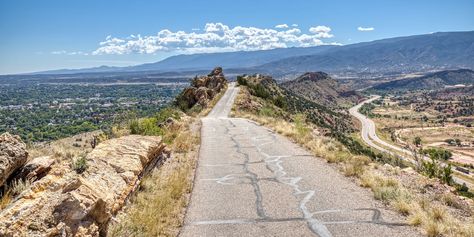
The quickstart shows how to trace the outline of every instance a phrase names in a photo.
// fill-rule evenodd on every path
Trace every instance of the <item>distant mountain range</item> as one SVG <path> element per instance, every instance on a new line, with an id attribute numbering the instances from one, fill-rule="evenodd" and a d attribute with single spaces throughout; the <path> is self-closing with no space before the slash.
<path id="1" fill-rule="evenodd" d="M 468 32 L 460 32 L 438 33 L 386 39 L 337 47 L 312 55 L 293 57 L 276 61 L 260 66 L 264 70 L 271 70 L 284 73 L 291 72 L 302 72 L 318 70 L 329 72 L 353 72 L 383 73 L 416 72 L 434 70 L 462 68 L 474 68 L 474 31 Z"/>
<path id="2" fill-rule="evenodd" d="M 268 50 L 213 53 L 187 54 L 172 56 L 158 62 L 126 67 L 114 67 L 104 66 L 91 68 L 77 69 L 63 69 L 40 72 L 35 74 L 62 74 L 83 73 L 114 72 L 158 71 L 164 72 L 167 71 L 199 71 L 220 66 L 226 69 L 233 68 L 251 68 L 274 61 L 290 57 L 317 54 L 338 46 L 326 45 L 313 47 L 302 47 L 280 48 Z"/>
<path id="3" fill-rule="evenodd" d="M 423 76 L 419 77 L 396 80 L 383 83 L 373 87 L 372 89 L 379 90 L 391 91 L 396 90 L 418 90 L 422 89 L 427 90 L 435 90 L 442 89 L 447 87 L 460 86 L 465 86 L 474 85 L 474 71 L 466 69 L 461 69 L 459 70 L 450 70 L 433 73 Z"/>
<path id="4" fill-rule="evenodd" d="M 173 56 L 158 62 L 126 67 L 111 67 L 105 66 L 93 68 L 70 70 L 58 70 L 42 72 L 36 74 L 60 74 L 83 73 L 157 71 L 161 72 L 178 71 L 192 71 L 207 70 L 216 66 L 221 66 L 225 69 L 240 69 L 244 71 L 269 73 L 273 75 L 298 74 L 310 71 L 325 71 L 331 73 L 402 73 L 465 68 L 474 69 L 474 31 L 467 32 L 446 32 L 393 38 L 341 46 L 320 46 L 303 48 L 299 47 L 256 51 L 247 51 L 182 55 Z"/>

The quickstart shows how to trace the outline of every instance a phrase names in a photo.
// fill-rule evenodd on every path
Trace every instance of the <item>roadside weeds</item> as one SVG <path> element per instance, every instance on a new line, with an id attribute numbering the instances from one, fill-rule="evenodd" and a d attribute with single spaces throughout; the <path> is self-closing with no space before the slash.
<path id="1" fill-rule="evenodd" d="M 409 170 L 404 170 L 387 164 L 383 165 L 372 161 L 369 157 L 361 155 L 353 155 L 340 143 L 330 138 L 322 136 L 318 131 L 317 127 L 305 122 L 304 115 L 292 115 L 291 121 L 281 119 L 271 113 L 264 114 L 239 108 L 241 104 L 250 101 L 258 101 L 258 99 L 250 99 L 245 97 L 252 96 L 242 88 L 232 111 L 234 116 L 250 119 L 287 137 L 311 151 L 315 156 L 324 158 L 328 163 L 332 163 L 346 176 L 351 178 L 361 186 L 370 189 L 376 199 L 389 206 L 407 219 L 407 223 L 413 226 L 421 228 L 426 235 L 431 237 L 440 236 L 474 236 L 474 219 L 472 215 L 473 206 L 472 200 L 461 198 L 453 194 L 449 187 L 441 184 L 435 180 L 424 177 Z"/>

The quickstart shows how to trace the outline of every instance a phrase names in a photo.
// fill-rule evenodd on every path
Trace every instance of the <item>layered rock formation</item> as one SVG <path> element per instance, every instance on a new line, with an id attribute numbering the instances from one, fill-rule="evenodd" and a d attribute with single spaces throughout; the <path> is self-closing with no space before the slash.
<path id="1" fill-rule="evenodd" d="M 15 178 L 20 178 L 25 180 L 34 181 L 39 179 L 45 176 L 52 168 L 52 167 L 56 161 L 53 157 L 47 156 L 43 156 L 35 158 L 34 159 L 28 162 L 22 167 L 20 171 L 16 176 Z"/>
<path id="2" fill-rule="evenodd" d="M 18 136 L 14 136 L 8 133 L 0 134 L 0 187 L 6 182 L 10 175 L 23 166 L 27 161 L 28 153 L 26 150 L 26 145 L 21 140 Z"/>
<path id="3" fill-rule="evenodd" d="M 85 157 L 88 168 L 81 174 L 77 174 L 71 167 L 70 162 L 58 162 L 46 176 L 33 183 L 30 189 L 25 191 L 11 204 L 5 209 L 0 212 L 0 236 L 63 236 L 67 235 L 86 236 L 97 236 L 101 233 L 105 234 L 109 220 L 124 204 L 128 196 L 136 189 L 141 176 L 151 167 L 155 166 L 157 162 L 162 161 L 168 156 L 160 137 L 132 135 L 103 142 Z"/>
<path id="4" fill-rule="evenodd" d="M 222 69 L 223 68 L 217 67 L 207 76 L 201 76 L 194 78 L 191 82 L 191 86 L 185 89 L 177 98 L 177 102 L 180 107 L 184 109 L 189 109 L 197 104 L 203 107 L 207 106 L 210 100 L 211 100 L 220 92 L 227 86 L 227 81 L 224 76 Z"/>

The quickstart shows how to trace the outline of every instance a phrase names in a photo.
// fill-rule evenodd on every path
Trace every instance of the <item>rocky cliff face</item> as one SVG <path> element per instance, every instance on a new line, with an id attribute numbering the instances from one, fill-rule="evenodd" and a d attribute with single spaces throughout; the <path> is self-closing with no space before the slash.
<path id="1" fill-rule="evenodd" d="M 147 170 L 158 162 L 162 161 L 168 156 L 160 137 L 132 135 L 106 141 L 100 144 L 90 153 L 85 158 L 88 167 L 82 174 L 77 174 L 66 161 L 56 163 L 48 174 L 32 184 L 30 189 L 25 190 L 5 209 L 0 212 L 0 236 L 96 236 L 100 233 L 104 234 L 109 220 L 124 204 L 127 198 L 136 188 L 140 178 Z"/>
<path id="2" fill-rule="evenodd" d="M 24 165 L 27 161 L 28 153 L 26 150 L 26 145 L 21 140 L 18 136 L 14 136 L 8 133 L 3 133 L 5 134 L 0 135 L 0 186 L 2 186 L 13 173 Z"/>
<path id="3" fill-rule="evenodd" d="M 204 107 L 208 105 L 209 101 L 211 100 L 220 92 L 227 86 L 227 81 L 224 76 L 222 69 L 223 68 L 217 67 L 207 76 L 202 76 L 194 78 L 191 82 L 191 86 L 183 90 L 183 91 L 177 98 L 177 105 L 181 108 L 185 110 L 189 109 L 197 105 Z"/>

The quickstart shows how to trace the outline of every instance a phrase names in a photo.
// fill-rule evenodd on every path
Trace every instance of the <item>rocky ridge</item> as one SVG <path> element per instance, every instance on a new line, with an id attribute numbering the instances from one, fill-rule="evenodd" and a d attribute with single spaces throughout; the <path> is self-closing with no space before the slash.
<path id="1" fill-rule="evenodd" d="M 131 135 L 109 140 L 100 144 L 85 157 L 87 168 L 83 173 L 78 174 L 72 169 L 70 162 L 58 161 L 46 175 L 37 181 L 32 183 L 31 187 L 22 192 L 13 202 L 0 212 L 0 236 L 97 236 L 106 234 L 108 222 L 124 205 L 128 197 L 137 188 L 140 178 L 152 167 L 157 163 L 165 160 L 169 155 L 160 137 L 134 135 Z M 44 164 L 49 162 L 47 158 L 43 158 L 30 166 L 32 170 L 36 170 Z"/>
<path id="2" fill-rule="evenodd" d="M 216 67 L 211 73 L 206 76 L 202 76 L 196 77 L 191 81 L 191 86 L 183 90 L 183 91 L 177 98 L 176 102 L 179 107 L 185 110 L 187 110 L 197 105 L 203 107 L 207 107 L 210 101 L 220 92 L 227 87 L 227 81 L 225 78 L 221 67 Z"/>

